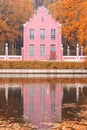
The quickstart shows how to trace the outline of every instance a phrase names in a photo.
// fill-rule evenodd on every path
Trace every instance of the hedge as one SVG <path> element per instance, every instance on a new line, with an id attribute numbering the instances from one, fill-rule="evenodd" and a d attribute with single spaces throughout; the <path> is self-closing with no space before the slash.
<path id="1" fill-rule="evenodd" d="M 64 62 L 50 61 L 0 61 L 0 69 L 87 69 L 87 61 L 85 62 Z"/>

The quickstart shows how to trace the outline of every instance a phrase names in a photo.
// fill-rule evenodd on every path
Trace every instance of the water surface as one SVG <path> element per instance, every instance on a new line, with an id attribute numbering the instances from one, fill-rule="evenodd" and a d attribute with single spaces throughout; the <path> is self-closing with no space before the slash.
<path id="1" fill-rule="evenodd" d="M 48 78 L 29 78 L 25 79 L 21 78 L 22 79 L 17 78 L 13 79 L 13 78 L 6 79 L 8 78 L 0 78 L 0 118 L 1 116 L 4 120 L 8 120 L 11 122 L 15 122 L 24 123 L 28 122 L 33 124 L 38 127 L 38 130 L 40 129 L 46 130 L 50 127 L 49 124 L 50 123 L 61 122 L 65 120 L 81 121 L 83 119 L 87 120 L 87 116 L 83 113 L 87 110 L 87 79 L 77 79 L 71 78 L 73 79 Z"/>

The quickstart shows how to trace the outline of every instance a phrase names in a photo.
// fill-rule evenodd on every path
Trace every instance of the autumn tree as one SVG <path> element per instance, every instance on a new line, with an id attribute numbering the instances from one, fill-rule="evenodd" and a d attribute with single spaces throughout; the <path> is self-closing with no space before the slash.
<path id="1" fill-rule="evenodd" d="M 16 43 L 19 42 L 20 44 L 20 40 L 18 39 L 22 39 L 22 29 L 23 25 L 31 16 L 33 12 L 33 8 L 31 4 L 31 1 L 29 0 L 0 0 L 0 44 L 3 45 L 3 43 L 8 42 L 8 43 L 13 45 L 16 41 Z"/>
<path id="2" fill-rule="evenodd" d="M 46 7 L 50 4 L 51 4 L 57 1 L 58 0 L 43 0 L 43 5 L 47 6 Z"/>
<path id="3" fill-rule="evenodd" d="M 72 43 L 74 45 L 78 43 L 81 45 L 86 45 L 87 41 L 87 0 L 58 0 L 58 1 L 50 5 L 49 8 L 51 11 L 53 15 L 53 16 L 55 19 L 60 21 L 61 24 L 62 22 L 62 33 L 65 41 L 67 42 L 67 40 L 70 44 Z"/>
<path id="4" fill-rule="evenodd" d="M 58 0 L 32 0 L 32 2 L 36 10 L 38 7 L 38 6 L 42 5 L 46 7 L 50 4 L 56 2 Z"/>

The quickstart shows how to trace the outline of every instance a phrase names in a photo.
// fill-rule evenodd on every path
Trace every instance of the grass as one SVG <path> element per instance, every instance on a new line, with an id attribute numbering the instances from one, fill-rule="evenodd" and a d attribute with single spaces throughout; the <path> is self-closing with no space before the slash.
<path id="1" fill-rule="evenodd" d="M 62 62 L 48 61 L 0 61 L 0 69 L 87 69 L 87 61 L 85 62 Z"/>

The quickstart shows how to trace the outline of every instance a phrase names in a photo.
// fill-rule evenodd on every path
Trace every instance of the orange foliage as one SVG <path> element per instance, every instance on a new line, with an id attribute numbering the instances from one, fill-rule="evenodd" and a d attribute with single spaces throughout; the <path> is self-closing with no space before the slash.
<path id="1" fill-rule="evenodd" d="M 49 9 L 50 9 L 53 15 L 53 16 L 55 19 L 60 21 L 61 24 L 62 22 L 63 29 L 62 29 L 64 37 L 65 37 L 70 40 L 71 39 L 72 41 L 72 38 L 74 42 L 79 42 L 81 46 L 82 45 L 83 45 L 87 43 L 87 0 L 58 0 L 57 2 L 50 5 L 49 4 Z"/>
<path id="2" fill-rule="evenodd" d="M 32 13 L 33 13 L 33 8 L 31 4 L 31 1 L 29 0 L 7 0 L 9 1 L 5 0 L 0 0 L 0 42 L 3 43 L 9 41 L 14 41 L 14 39 L 16 39 L 20 34 L 21 36 L 21 31 L 22 31 L 21 29 L 23 25 L 23 23 L 24 23 L 30 18 Z"/>

